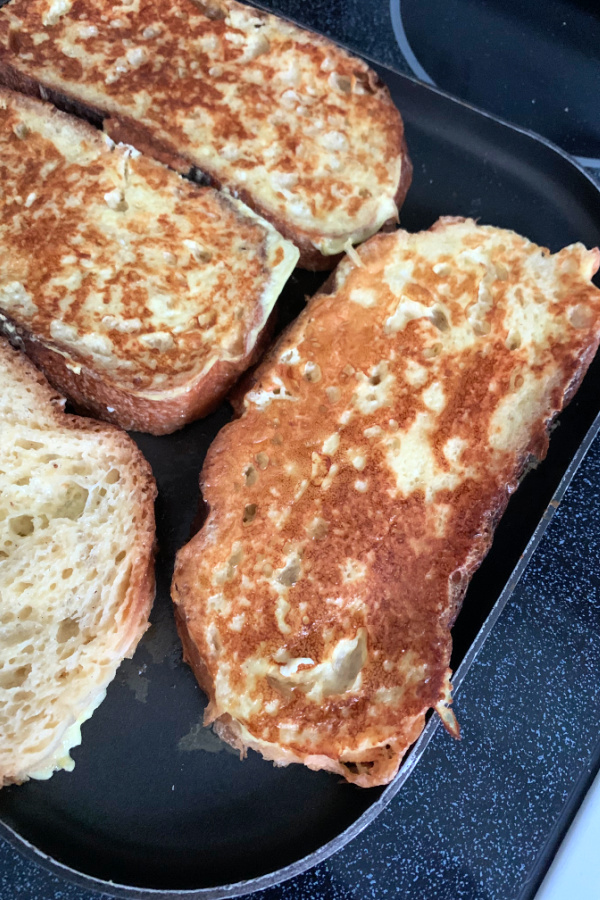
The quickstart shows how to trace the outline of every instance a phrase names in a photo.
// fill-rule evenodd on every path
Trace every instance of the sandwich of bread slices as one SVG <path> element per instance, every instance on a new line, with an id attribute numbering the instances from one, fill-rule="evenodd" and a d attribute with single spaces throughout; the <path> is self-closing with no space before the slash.
<path id="1" fill-rule="evenodd" d="M 34 360 L 51 382 L 81 410 L 128 428 L 158 434 L 171 432 L 212 410 L 260 350 L 270 313 L 299 255 L 295 247 L 239 202 L 209 187 L 201 187 L 127 146 L 117 146 L 97 129 L 42 102 L 0 88 L 0 328 Z"/>
<path id="2" fill-rule="evenodd" d="M 68 751 L 81 742 L 80 727 L 100 703 L 123 658 L 132 656 L 141 635 L 145 632 L 154 595 L 153 545 L 155 484 L 149 466 L 131 439 L 117 428 L 63 413 L 64 402 L 26 357 L 0 339 L 0 786 L 49 776 L 56 770 L 74 768 Z"/>
<path id="3" fill-rule="evenodd" d="M 405 144 L 402 120 L 385 87 L 366 64 L 325 39 L 277 17 L 230 0 L 12 0 L 0 10 L 0 80 L 10 87 L 52 100 L 58 105 L 104 123 L 113 139 L 126 142 L 184 172 L 199 168 L 214 185 L 224 187 L 267 219 L 299 248 L 301 266 L 314 269 L 329 268 L 346 245 L 360 242 L 395 220 L 411 179 L 411 167 Z"/>
<path id="4" fill-rule="evenodd" d="M 527 465 L 547 453 L 549 424 L 576 390 L 600 341 L 600 291 L 589 282 L 600 264 L 600 252 L 575 243 L 554 255 L 512 232 L 446 217 L 425 232 L 377 235 L 339 265 L 326 290 L 314 297 L 256 372 L 254 386 L 245 397 L 241 416 L 222 430 L 211 447 L 200 478 L 208 513 L 203 529 L 178 553 L 172 591 L 185 654 L 209 699 L 204 721 L 241 752 L 251 748 L 280 765 L 297 762 L 343 775 L 349 781 L 365 787 L 390 782 L 433 707 L 454 734 L 459 731 L 451 709 L 451 631 L 469 580 L 491 545 L 493 530 Z"/>

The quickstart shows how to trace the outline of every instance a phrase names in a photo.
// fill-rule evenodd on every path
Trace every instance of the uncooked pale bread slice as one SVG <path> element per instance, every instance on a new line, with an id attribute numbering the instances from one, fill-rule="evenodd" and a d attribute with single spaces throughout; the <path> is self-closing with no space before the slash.
<path id="1" fill-rule="evenodd" d="M 456 731 L 448 705 L 452 625 L 470 577 L 490 547 L 493 530 L 530 457 L 545 456 L 549 423 L 574 392 L 596 351 L 600 335 L 600 292 L 589 282 L 600 262 L 600 253 L 576 244 L 553 255 L 514 233 L 464 220 L 441 219 L 430 231 L 374 237 L 337 268 L 328 292 L 315 296 L 256 374 L 256 386 L 245 396 L 243 416 L 223 429 L 210 450 L 202 474 L 203 495 L 210 511 L 204 528 L 178 555 L 172 590 L 186 655 L 210 699 L 206 718 L 237 748 L 252 748 L 280 764 L 295 762 L 335 772 L 364 787 L 387 782 L 394 776 L 408 747 L 419 735 L 431 707 Z"/>
<path id="2" fill-rule="evenodd" d="M 98 706 L 123 657 L 131 656 L 147 624 L 154 593 L 154 481 L 148 464 L 129 437 L 115 427 L 64 414 L 62 401 L 28 360 L 0 338 L 0 785 L 49 776 L 58 768 L 72 769 L 69 749 L 81 742 L 80 726 Z"/>

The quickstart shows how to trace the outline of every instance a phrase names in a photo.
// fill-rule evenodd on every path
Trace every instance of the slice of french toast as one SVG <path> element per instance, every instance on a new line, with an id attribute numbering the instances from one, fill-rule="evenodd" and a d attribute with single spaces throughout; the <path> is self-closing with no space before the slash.
<path id="1" fill-rule="evenodd" d="M 130 429 L 160 434 L 170 432 L 212 410 L 259 352 L 269 315 L 299 255 L 295 247 L 240 203 L 211 188 L 196 186 L 161 164 L 111 140 L 86 123 L 57 111 L 53 106 L 0 88 L 0 242 L 4 251 L 0 263 L 0 328 L 26 351 L 54 385 L 82 410 Z"/>
<path id="2" fill-rule="evenodd" d="M 172 591 L 185 654 L 210 700 L 204 720 L 241 751 L 251 747 L 279 765 L 294 762 L 338 773 L 362 787 L 390 782 L 433 707 L 451 731 L 458 732 L 450 704 L 451 629 L 469 581 L 491 545 L 493 530 L 528 463 L 546 455 L 549 424 L 576 390 L 600 341 L 600 291 L 589 282 L 600 264 L 600 252 L 575 244 L 553 255 L 514 232 L 445 217 L 427 232 L 376 235 L 336 269 L 327 291 L 315 296 L 257 371 L 239 418 L 224 428 L 211 447 L 200 478 L 208 513 L 203 529 L 178 553 Z"/>
<path id="3" fill-rule="evenodd" d="M 156 490 L 150 467 L 131 439 L 117 428 L 63 413 L 64 403 L 27 358 L 0 337 L 0 785 L 50 776 L 56 769 L 73 769 L 69 750 L 81 742 L 80 726 L 98 706 L 123 657 L 131 657 L 146 627 L 154 595 L 154 498 Z"/>
<path id="4" fill-rule="evenodd" d="M 279 18 L 231 0 L 121 0 L 13 0 L 0 11 L 0 78 L 7 86 L 53 100 L 58 105 L 105 122 L 107 133 L 185 172 L 195 166 L 267 219 L 301 250 L 300 264 L 310 269 L 329 268 L 346 245 L 364 240 L 396 217 L 411 180 L 411 166 L 405 145 L 402 119 L 377 75 L 364 63 L 325 39 Z"/>

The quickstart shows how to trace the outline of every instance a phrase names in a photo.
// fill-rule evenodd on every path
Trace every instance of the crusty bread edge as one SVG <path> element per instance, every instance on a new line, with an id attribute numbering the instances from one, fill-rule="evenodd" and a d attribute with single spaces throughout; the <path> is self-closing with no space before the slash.
<path id="1" fill-rule="evenodd" d="M 208 371 L 192 380 L 179 391 L 164 398 L 157 392 L 156 397 L 138 394 L 117 385 L 85 363 L 84 358 L 76 359 L 71 355 L 42 341 L 3 311 L 0 315 L 0 330 L 17 346 L 23 349 L 27 355 L 44 374 L 52 386 L 69 398 L 78 413 L 97 417 L 129 431 L 137 431 L 158 435 L 169 434 L 183 427 L 189 422 L 207 415 L 216 409 L 241 374 L 258 359 L 268 345 L 273 329 L 273 316 L 269 318 L 249 354 L 237 360 L 217 360 Z"/>
<path id="2" fill-rule="evenodd" d="M 129 465 L 137 469 L 136 499 L 141 514 L 137 529 L 138 553 L 134 559 L 122 608 L 126 611 L 127 628 L 123 631 L 121 643 L 113 650 L 114 669 L 94 695 L 102 695 L 113 678 L 122 659 L 132 657 L 139 641 L 149 626 L 149 617 L 155 597 L 155 575 L 154 560 L 156 548 L 154 502 L 157 495 L 156 484 L 150 465 L 131 438 L 115 426 L 64 413 L 65 400 L 53 389 L 43 375 L 23 353 L 12 347 L 6 339 L 0 337 L 0 355 L 5 356 L 11 365 L 21 372 L 23 380 L 34 382 L 45 396 L 51 416 L 58 429 L 101 435 L 109 438 L 127 452 L 130 457 Z M 47 756 L 37 761 L 36 768 L 52 765 L 58 747 L 65 753 L 72 748 L 64 745 L 64 737 L 75 722 L 66 722 L 60 735 L 49 750 Z M 0 773 L 0 787 L 12 783 L 21 783 L 30 777 L 26 772 Z M 84 716 L 87 710 L 83 709 L 79 713 Z"/>

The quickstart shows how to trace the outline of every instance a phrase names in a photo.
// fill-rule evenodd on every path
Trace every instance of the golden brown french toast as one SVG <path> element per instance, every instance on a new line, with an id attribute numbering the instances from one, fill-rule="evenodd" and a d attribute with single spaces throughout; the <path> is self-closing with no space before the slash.
<path id="1" fill-rule="evenodd" d="M 281 290 L 297 261 L 298 250 L 242 204 L 211 188 L 196 186 L 161 164 L 111 140 L 86 123 L 57 111 L 51 105 L 0 89 L 0 328 L 41 367 L 51 382 L 81 409 L 130 429 L 160 433 L 170 432 L 213 409 L 260 350 L 262 332 Z"/>
<path id="2" fill-rule="evenodd" d="M 327 40 L 279 18 L 231 0 L 45 0 L 13 0 L 0 11 L 0 78 L 7 86 L 53 100 L 58 105 L 104 120 L 108 134 L 185 171 L 195 166 L 267 219 L 301 250 L 300 264 L 309 268 L 329 268 L 347 244 L 361 242 L 396 217 L 411 180 L 411 167 L 405 146 L 402 120 L 386 89 L 368 66 Z"/>
<path id="3" fill-rule="evenodd" d="M 339 773 L 361 787 L 392 780 L 407 750 L 421 732 L 429 709 L 436 708 L 449 728 L 457 733 L 450 703 L 451 629 L 471 575 L 487 553 L 495 526 L 529 461 L 547 453 L 549 423 L 574 393 L 596 351 L 600 337 L 600 291 L 589 282 L 600 263 L 600 252 L 575 244 L 554 255 L 512 232 L 446 217 L 426 232 L 377 235 L 339 265 L 326 292 L 315 296 L 257 372 L 240 417 L 222 430 L 209 451 L 200 480 L 209 513 L 203 528 L 178 554 L 172 592 L 186 656 L 210 700 L 204 720 L 237 748 L 252 748 L 278 764 L 298 763 Z"/>

